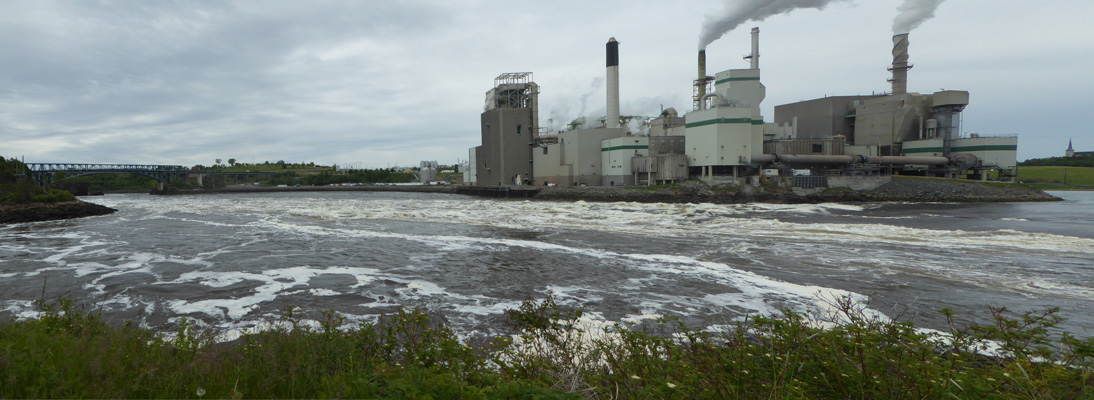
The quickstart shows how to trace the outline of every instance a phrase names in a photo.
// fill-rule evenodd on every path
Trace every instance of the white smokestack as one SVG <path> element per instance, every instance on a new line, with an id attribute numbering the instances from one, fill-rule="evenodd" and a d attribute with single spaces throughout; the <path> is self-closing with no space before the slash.
<path id="1" fill-rule="evenodd" d="M 711 43 L 743 23 L 747 21 L 762 21 L 768 17 L 785 13 L 798 9 L 806 9 L 811 8 L 819 10 L 825 8 L 828 4 L 845 0 L 727 0 L 722 10 L 716 14 L 707 14 L 701 30 L 699 41 L 699 49 L 704 49 Z"/>
<path id="2" fill-rule="evenodd" d="M 894 19 L 892 29 L 894 34 L 908 33 L 927 20 L 933 17 L 936 9 L 944 0 L 905 0 L 898 8 L 898 14 Z"/>
<path id="3" fill-rule="evenodd" d="M 613 36 L 606 44 L 607 84 L 607 108 L 605 126 L 608 128 L 620 128 L 619 94 L 618 55 L 618 43 Z"/>
<path id="4" fill-rule="evenodd" d="M 759 70 L 759 27 L 754 27 L 751 31 L 752 47 L 752 51 L 750 57 L 750 68 L 754 70 Z"/>

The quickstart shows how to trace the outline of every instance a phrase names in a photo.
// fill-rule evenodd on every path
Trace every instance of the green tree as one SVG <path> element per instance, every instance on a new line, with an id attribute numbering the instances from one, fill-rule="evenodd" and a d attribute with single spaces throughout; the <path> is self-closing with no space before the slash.
<path id="1" fill-rule="evenodd" d="M 229 157 L 228 162 L 230 166 L 235 166 L 237 160 L 234 158 L 230 158 Z"/>
<path id="2" fill-rule="evenodd" d="M 8 158 L 0 157 L 0 184 L 11 184 L 16 182 L 20 178 L 29 176 L 29 169 L 21 162 L 15 158 Z"/>

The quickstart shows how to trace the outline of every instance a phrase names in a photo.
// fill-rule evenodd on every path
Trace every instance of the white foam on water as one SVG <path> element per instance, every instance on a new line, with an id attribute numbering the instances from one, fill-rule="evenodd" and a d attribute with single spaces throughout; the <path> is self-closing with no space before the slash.
<path id="1" fill-rule="evenodd" d="M 1 306 L 0 311 L 12 314 L 15 320 L 19 321 L 38 317 L 40 313 L 37 309 L 36 302 L 31 300 L 5 300 L 0 302 Z"/>
<path id="2" fill-rule="evenodd" d="M 204 215 L 237 214 L 258 216 L 255 221 L 243 225 L 217 222 L 210 226 L 266 232 L 275 229 L 310 241 L 325 236 L 356 239 L 394 239 L 423 244 L 436 253 L 522 248 L 538 251 L 570 254 L 600 260 L 618 260 L 649 275 L 645 278 L 628 278 L 625 289 L 639 294 L 641 315 L 659 315 L 670 309 L 693 312 L 724 308 L 772 314 L 782 307 L 818 310 L 829 309 L 832 303 L 819 298 L 847 296 L 863 302 L 865 296 L 843 290 L 788 283 L 697 257 L 657 254 L 632 254 L 529 240 L 401 233 L 360 228 L 369 219 L 433 223 L 446 223 L 549 232 L 573 230 L 656 237 L 713 240 L 723 243 L 713 254 L 744 254 L 773 242 L 864 248 L 886 245 L 905 249 L 910 254 L 924 252 L 1037 254 L 1075 259 L 1094 259 L 1094 240 L 1009 230 L 987 232 L 910 228 L 879 224 L 815 224 L 786 222 L 770 219 L 784 214 L 801 215 L 860 212 L 875 205 L 664 204 L 502 201 L 472 199 L 435 199 L 408 201 L 400 199 L 253 198 L 211 197 L 198 201 L 182 198 L 157 198 L 150 200 L 109 196 L 105 201 L 145 210 L 151 216 L 205 224 Z M 147 266 L 167 262 L 200 266 L 199 271 L 187 272 L 170 283 L 195 282 L 214 289 L 252 281 L 258 287 L 240 298 L 167 302 L 166 307 L 181 314 L 202 313 L 224 318 L 222 326 L 245 326 L 261 316 L 253 312 L 261 304 L 293 292 L 324 296 L 339 292 L 330 288 L 309 288 L 309 279 L 321 273 L 346 273 L 358 279 L 350 288 L 365 289 L 378 278 L 405 285 L 388 298 L 363 304 L 362 308 L 398 307 L 401 301 L 434 298 L 451 299 L 458 312 L 479 315 L 498 314 L 520 302 L 453 293 L 432 282 L 385 274 L 374 269 L 291 267 L 255 273 L 212 271 L 217 267 L 210 259 L 233 250 L 215 249 L 187 261 L 169 257 L 127 260 L 114 267 L 112 263 L 75 261 L 76 256 L 97 251 L 110 243 L 84 242 L 66 252 L 52 253 L 43 261 L 82 275 L 102 273 L 95 281 L 125 273 L 149 273 Z M 1026 277 L 996 270 L 954 270 L 951 266 L 917 260 L 911 268 L 951 279 L 969 279 L 1031 293 L 1071 291 L 1078 296 L 1094 295 L 1061 282 Z M 645 287 L 682 275 L 694 276 L 726 286 L 726 292 L 671 296 L 641 293 Z M 859 255 L 857 267 L 890 271 L 901 267 L 899 257 L 878 257 L 870 261 Z M 596 289 L 573 286 L 550 288 L 566 298 L 590 300 Z M 67 239 L 84 241 L 88 238 L 73 234 Z M 18 245 L 9 251 L 24 251 Z M 356 220 L 351 226 L 340 222 Z"/>
<path id="3" fill-rule="evenodd" d="M 628 324 L 638 324 L 644 321 L 656 321 L 664 317 L 662 314 L 630 314 L 626 316 L 621 318 L 619 321 Z"/>

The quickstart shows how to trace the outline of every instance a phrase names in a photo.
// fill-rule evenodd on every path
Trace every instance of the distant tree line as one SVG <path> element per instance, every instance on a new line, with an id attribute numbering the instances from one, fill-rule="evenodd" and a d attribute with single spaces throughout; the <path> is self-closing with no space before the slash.
<path id="1" fill-rule="evenodd" d="M 71 181 L 87 183 L 88 187 L 97 190 L 123 190 L 146 191 L 157 188 L 157 181 L 149 177 L 139 175 L 124 173 L 98 173 L 84 176 L 69 178 Z"/>
<path id="2" fill-rule="evenodd" d="M 1055 166 L 1078 167 L 1094 167 L 1094 155 L 1078 155 L 1073 157 L 1055 157 L 1035 159 L 1031 159 L 1023 161 L 1018 164 L 1020 166 Z"/>
<path id="3" fill-rule="evenodd" d="M 234 158 L 227 159 L 227 165 L 223 164 L 223 159 L 217 158 L 212 166 L 206 166 L 200 164 L 193 166 L 199 170 L 214 169 L 224 169 L 243 170 L 248 169 L 265 171 L 272 169 L 311 169 L 316 168 L 321 169 L 332 168 L 327 166 L 317 165 L 313 162 L 289 163 L 283 160 L 279 160 L 274 162 L 269 161 L 265 161 L 261 163 L 243 163 L 239 162 Z"/>
<path id="4" fill-rule="evenodd" d="M 270 178 L 269 183 L 275 185 L 287 184 L 288 185 L 297 184 L 313 186 L 323 186 L 335 184 L 356 183 L 366 184 L 371 183 L 402 183 L 415 181 L 414 174 L 394 171 L 387 169 L 374 169 L 372 170 L 356 170 L 339 173 L 324 171 L 318 174 L 301 176 L 294 172 L 279 173 Z"/>

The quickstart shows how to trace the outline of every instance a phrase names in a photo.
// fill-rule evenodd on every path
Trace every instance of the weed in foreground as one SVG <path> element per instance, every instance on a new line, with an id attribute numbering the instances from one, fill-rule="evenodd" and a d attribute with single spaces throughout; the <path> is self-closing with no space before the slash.
<path id="1" fill-rule="evenodd" d="M 1048 332 L 1061 320 L 1055 309 L 1015 316 L 1004 309 L 990 309 L 993 323 L 958 327 L 950 310 L 941 310 L 952 321 L 947 333 L 922 330 L 909 321 L 892 321 L 867 315 L 848 298 L 832 301 L 836 325 L 787 310 L 778 315 L 748 317 L 729 330 L 714 332 L 691 329 L 671 318 L 650 325 L 597 327 L 583 324 L 582 309 L 565 309 L 549 298 L 527 301 L 507 316 L 518 335 L 514 338 L 498 338 L 476 349 L 461 343 L 449 328 L 417 310 L 402 311 L 343 330 L 344 318 L 332 311 L 321 312 L 317 327 L 302 323 L 297 311 L 290 309 L 267 330 L 247 334 L 232 343 L 216 343 L 183 318 L 173 339 L 131 325 L 111 326 L 63 297 L 53 304 L 42 303 L 39 319 L 0 323 L 0 398 L 122 397 L 127 398 L 246 398 L 327 397 L 350 398 L 757 398 L 767 399 L 828 398 L 972 398 L 989 399 L 1094 398 L 1094 340 L 1065 335 L 1055 338 Z"/>

